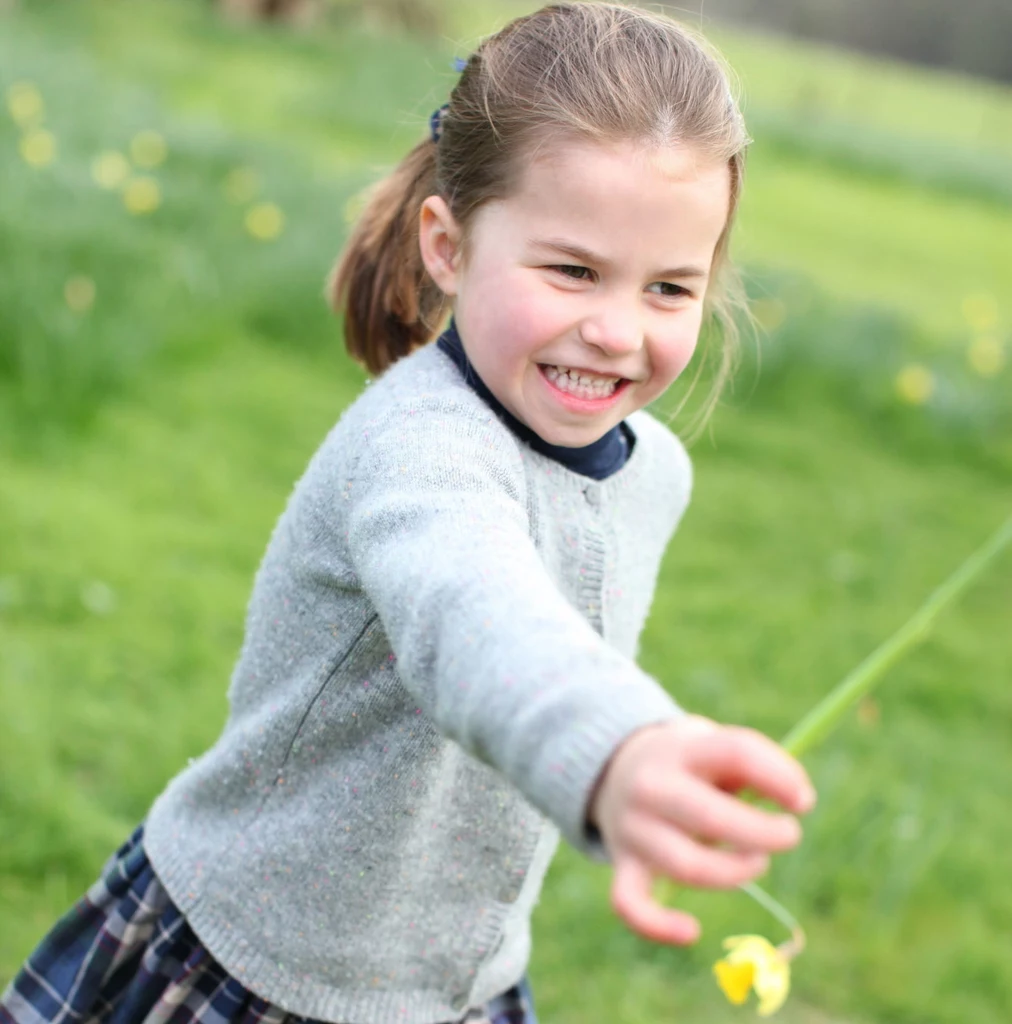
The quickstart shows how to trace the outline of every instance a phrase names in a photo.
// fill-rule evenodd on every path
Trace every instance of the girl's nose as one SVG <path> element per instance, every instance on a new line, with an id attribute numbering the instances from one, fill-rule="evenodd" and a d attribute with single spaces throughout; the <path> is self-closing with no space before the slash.
<path id="1" fill-rule="evenodd" d="M 595 314 L 584 319 L 581 325 L 581 335 L 585 343 L 594 347 L 611 356 L 619 356 L 638 351 L 643 345 L 643 326 L 637 311 L 619 307 L 600 310 Z"/>

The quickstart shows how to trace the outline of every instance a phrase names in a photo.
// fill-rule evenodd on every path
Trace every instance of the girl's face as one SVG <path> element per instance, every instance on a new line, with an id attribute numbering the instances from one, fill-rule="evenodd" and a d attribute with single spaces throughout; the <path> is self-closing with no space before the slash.
<path id="1" fill-rule="evenodd" d="M 631 413 L 658 398 L 688 364 L 696 346 L 714 251 L 729 214 L 730 176 L 726 163 L 702 157 L 695 148 L 571 142 L 545 150 L 527 166 L 518 190 L 507 199 L 487 203 L 477 211 L 470 227 L 466 259 L 461 256 L 459 229 L 442 198 L 428 197 L 421 213 L 422 256 L 435 281 L 453 300 L 455 320 L 467 355 L 483 381 L 505 408 L 548 443 L 573 447 L 591 444 Z"/>

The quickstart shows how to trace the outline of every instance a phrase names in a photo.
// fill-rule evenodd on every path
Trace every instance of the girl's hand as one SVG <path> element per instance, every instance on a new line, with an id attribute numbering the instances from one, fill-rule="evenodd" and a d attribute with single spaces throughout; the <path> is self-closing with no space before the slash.
<path id="1" fill-rule="evenodd" d="M 747 787 L 799 814 L 814 807 L 815 794 L 804 768 L 773 741 L 755 730 L 723 725 L 693 714 L 677 720 L 638 730 L 617 749 L 599 778 L 590 802 L 590 821 L 598 827 L 615 866 L 611 897 L 614 909 L 633 930 L 652 941 L 689 945 L 699 937 L 699 923 L 691 915 L 662 907 L 650 897 L 654 877 L 665 876 L 691 887 L 733 888 L 762 874 L 768 866 L 768 853 L 790 849 L 800 841 L 801 828 L 794 815 L 769 813 L 730 795 Z"/>

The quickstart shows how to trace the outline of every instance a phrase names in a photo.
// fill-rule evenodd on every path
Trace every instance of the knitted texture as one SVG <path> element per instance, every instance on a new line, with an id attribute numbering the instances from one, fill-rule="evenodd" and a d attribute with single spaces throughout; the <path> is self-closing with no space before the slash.
<path id="1" fill-rule="evenodd" d="M 145 845 L 155 870 L 200 939 L 229 972 L 255 993 L 298 1015 L 357 1024 L 429 1024 L 456 1019 L 519 981 L 530 955 L 530 917 L 560 836 L 587 857 L 606 864 L 610 856 L 585 821 L 590 790 L 611 755 L 632 731 L 682 714 L 674 700 L 633 661 L 664 549 L 688 501 L 692 470 L 676 437 L 644 410 L 628 417 L 637 442 L 623 469 L 600 482 L 578 475 L 519 442 L 464 381 L 449 357 L 430 345 L 400 361 L 364 391 L 326 438 L 288 501 L 258 572 L 230 693 L 230 715 L 217 743 L 171 782 L 146 819 Z"/>

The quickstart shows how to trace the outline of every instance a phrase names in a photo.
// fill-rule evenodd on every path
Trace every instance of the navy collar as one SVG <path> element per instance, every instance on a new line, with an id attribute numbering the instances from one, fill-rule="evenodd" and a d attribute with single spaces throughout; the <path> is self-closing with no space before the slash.
<path id="1" fill-rule="evenodd" d="M 453 320 L 437 341 L 437 347 L 453 360 L 462 374 L 466 383 L 476 392 L 515 435 L 536 451 L 575 472 L 601 481 L 622 468 L 630 452 L 636 438 L 624 421 L 610 430 L 596 441 L 587 446 L 574 448 L 549 444 L 502 406 L 480 378 L 468 359 Z"/>

